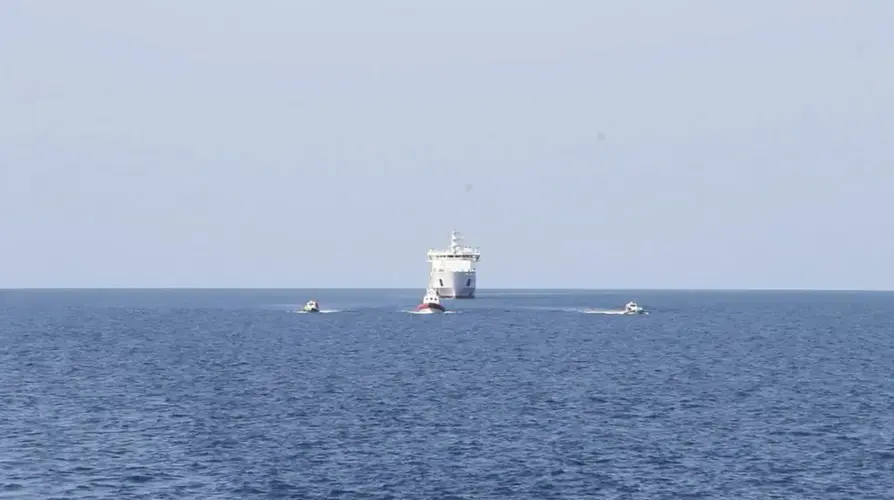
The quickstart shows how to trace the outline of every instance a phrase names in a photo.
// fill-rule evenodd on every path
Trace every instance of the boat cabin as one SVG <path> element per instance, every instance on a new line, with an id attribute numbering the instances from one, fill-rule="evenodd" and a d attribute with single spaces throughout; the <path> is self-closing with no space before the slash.
<path id="1" fill-rule="evenodd" d="M 436 290 L 435 289 L 429 288 L 423 298 L 422 303 L 425 304 L 440 304 L 440 299 Z"/>

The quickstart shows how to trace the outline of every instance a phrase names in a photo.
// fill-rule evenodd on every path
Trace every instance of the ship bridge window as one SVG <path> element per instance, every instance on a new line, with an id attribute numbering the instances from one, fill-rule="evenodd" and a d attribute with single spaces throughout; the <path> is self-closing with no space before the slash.
<path id="1" fill-rule="evenodd" d="M 468 280 L 467 278 L 466 286 L 469 287 L 471 286 L 471 278 L 469 278 Z"/>
<path id="2" fill-rule="evenodd" d="M 439 280 L 440 287 L 441 285 L 443 288 L 444 284 L 443 281 L 444 280 L 440 279 Z"/>

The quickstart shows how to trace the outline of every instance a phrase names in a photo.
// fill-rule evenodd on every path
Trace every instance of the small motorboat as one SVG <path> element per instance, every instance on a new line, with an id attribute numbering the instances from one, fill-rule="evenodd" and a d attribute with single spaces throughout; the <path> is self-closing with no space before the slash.
<path id="1" fill-rule="evenodd" d="M 432 288 L 428 288 L 422 300 L 422 303 L 416 307 L 416 312 L 421 312 L 425 311 L 434 313 L 435 312 L 444 312 L 447 310 L 440 304 L 440 298 L 436 290 Z"/>
<path id="2" fill-rule="evenodd" d="M 302 311 L 307 312 L 319 312 L 320 308 L 319 307 L 319 303 L 315 300 L 310 300 L 303 306 Z"/>
<path id="3" fill-rule="evenodd" d="M 626 304 L 624 311 L 625 314 L 642 314 L 645 310 L 634 301 L 630 301 L 630 302 Z"/>

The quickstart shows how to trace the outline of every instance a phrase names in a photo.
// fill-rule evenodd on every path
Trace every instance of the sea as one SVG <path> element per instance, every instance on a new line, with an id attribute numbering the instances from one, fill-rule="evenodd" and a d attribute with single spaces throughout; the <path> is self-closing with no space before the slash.
<path id="1" fill-rule="evenodd" d="M 894 499 L 894 292 L 480 290 L 475 300 L 444 300 L 449 314 L 413 314 L 424 290 L 14 290 L 0 291 L 0 499 L 690 499 Z M 649 314 L 614 314 L 635 299 Z M 321 314 L 296 312 L 309 298 L 320 301 Z"/>

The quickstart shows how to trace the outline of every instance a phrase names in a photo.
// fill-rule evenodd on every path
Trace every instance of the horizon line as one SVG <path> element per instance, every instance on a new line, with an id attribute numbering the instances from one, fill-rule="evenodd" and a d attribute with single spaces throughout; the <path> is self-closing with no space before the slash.
<path id="1" fill-rule="evenodd" d="M 416 290 L 420 287 L 321 287 L 317 286 L 303 287 L 261 286 L 123 286 L 47 286 L 0 287 L 0 291 L 117 291 L 131 290 L 135 291 L 144 290 L 167 291 L 250 291 L 332 290 L 401 291 Z M 672 287 L 648 287 L 642 288 L 632 287 L 610 288 L 556 287 L 494 287 L 492 288 L 478 288 L 476 292 L 503 291 L 568 291 L 591 292 L 626 292 L 630 291 L 645 292 L 881 292 L 894 292 L 894 289 L 868 288 L 799 288 L 795 287 L 785 288 L 736 288 L 724 287 L 710 288 Z"/>

